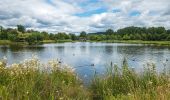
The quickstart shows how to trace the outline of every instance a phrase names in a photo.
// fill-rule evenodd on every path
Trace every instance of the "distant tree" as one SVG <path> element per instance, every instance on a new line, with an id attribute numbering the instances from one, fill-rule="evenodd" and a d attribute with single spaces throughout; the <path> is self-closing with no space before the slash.
<path id="1" fill-rule="evenodd" d="M 168 34 L 170 34 L 170 29 L 165 32 Z"/>
<path id="2" fill-rule="evenodd" d="M 57 33 L 59 34 L 55 34 L 55 39 L 62 40 L 66 39 L 70 39 L 70 36 L 68 34 L 64 33 Z"/>
<path id="3" fill-rule="evenodd" d="M 87 37 L 87 33 L 84 31 L 83 30 L 80 34 L 80 37 L 85 38 Z"/>
<path id="4" fill-rule="evenodd" d="M 35 32 L 34 33 L 30 33 L 32 34 L 28 36 L 26 40 L 29 44 L 39 43 L 39 42 L 43 40 L 43 35 L 41 33 Z"/>
<path id="5" fill-rule="evenodd" d="M 26 30 L 24 26 L 22 25 L 17 25 L 17 30 L 20 32 L 25 33 L 25 29 Z"/>
<path id="6" fill-rule="evenodd" d="M 44 31 L 40 33 L 43 35 L 43 39 L 45 40 L 49 40 L 49 34 L 46 32 Z"/>
<path id="7" fill-rule="evenodd" d="M 109 30 L 106 30 L 106 34 L 109 35 L 111 35 L 115 32 L 111 29 L 107 29 Z"/>
<path id="8" fill-rule="evenodd" d="M 9 39 L 8 38 L 7 30 L 2 30 L 2 32 L 0 34 L 0 39 L 5 40 Z"/>
<path id="9" fill-rule="evenodd" d="M 49 39 L 54 40 L 55 40 L 55 35 L 51 33 L 49 35 Z"/>
<path id="10" fill-rule="evenodd" d="M 74 34 L 69 34 L 72 40 L 77 40 L 77 36 Z"/>
<path id="11" fill-rule="evenodd" d="M 3 29 L 2 25 L 1 27 L 0 25 L 0 33 L 2 33 Z"/>
<path id="12" fill-rule="evenodd" d="M 9 29 L 11 30 L 8 30 L 7 35 L 8 33 L 8 39 L 12 41 L 17 41 L 18 39 L 18 34 L 17 30 L 13 29 Z"/>

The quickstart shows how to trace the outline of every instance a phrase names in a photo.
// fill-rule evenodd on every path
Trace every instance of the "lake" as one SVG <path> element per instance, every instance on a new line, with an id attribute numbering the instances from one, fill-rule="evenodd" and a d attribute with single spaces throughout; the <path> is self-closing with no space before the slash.
<path id="1" fill-rule="evenodd" d="M 170 65 L 170 49 L 169 47 L 161 46 L 147 45 L 139 44 L 135 44 L 113 43 L 100 43 L 80 42 L 76 42 L 74 43 L 65 43 L 47 44 L 32 46 L 23 47 L 13 46 L 0 46 L 0 58 L 7 57 L 8 64 L 17 63 L 19 63 L 25 59 L 27 59 L 32 57 L 32 55 L 36 55 L 40 60 L 43 63 L 53 59 L 58 59 L 63 63 L 67 64 L 75 68 L 78 75 L 84 79 L 88 79 L 93 75 L 95 71 L 102 74 L 108 65 L 109 67 L 111 63 L 121 66 L 124 58 L 128 61 L 129 66 L 134 68 L 135 70 L 140 71 L 142 70 L 144 66 L 148 63 L 155 63 L 157 67 L 157 70 L 161 70 L 164 66 L 163 63 L 166 63 L 167 66 Z"/>

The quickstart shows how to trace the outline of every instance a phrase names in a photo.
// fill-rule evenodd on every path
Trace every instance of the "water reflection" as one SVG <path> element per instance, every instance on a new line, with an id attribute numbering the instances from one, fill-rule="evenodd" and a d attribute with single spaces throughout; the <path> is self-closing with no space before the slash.
<path id="1" fill-rule="evenodd" d="M 157 69 L 161 70 L 164 61 L 166 61 L 167 65 L 170 65 L 170 48 L 161 46 L 161 47 L 156 46 L 152 46 L 137 44 L 133 44 L 113 43 L 84 43 L 78 42 L 76 43 L 68 43 L 52 44 L 48 44 L 33 46 L 22 47 L 14 46 L 0 46 L 0 59 L 4 56 L 6 56 L 9 64 L 22 61 L 25 59 L 29 58 L 33 55 L 37 55 L 39 59 L 43 62 L 47 62 L 48 60 L 55 59 L 59 59 L 63 62 L 68 64 L 73 67 L 76 67 L 76 72 L 82 77 L 86 76 L 85 78 L 92 76 L 94 72 L 94 68 L 97 72 L 101 73 L 103 72 L 106 66 L 110 65 L 111 62 L 116 65 L 121 66 L 123 59 L 126 58 L 130 67 L 134 67 L 135 69 L 140 70 L 142 69 L 144 64 L 148 62 L 155 62 L 157 66 L 162 66 Z M 79 67 L 79 66 L 83 66 L 84 67 Z M 94 65 L 93 67 L 90 65 Z"/>

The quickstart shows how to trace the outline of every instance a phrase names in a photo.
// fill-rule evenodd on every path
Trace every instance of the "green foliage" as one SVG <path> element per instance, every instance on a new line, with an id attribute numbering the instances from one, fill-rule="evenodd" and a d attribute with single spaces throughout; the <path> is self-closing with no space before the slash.
<path id="1" fill-rule="evenodd" d="M 92 81 L 89 85 L 89 87 L 84 87 L 82 83 L 79 79 L 74 72 L 74 69 L 70 67 L 65 65 L 61 65 L 58 61 L 51 61 L 47 64 L 41 64 L 39 60 L 35 58 L 27 60 L 22 63 L 18 64 L 13 64 L 7 67 L 5 61 L 0 61 L 0 95 L 1 99 L 6 100 L 10 99 L 19 100 L 31 99 L 32 100 L 56 100 L 60 99 L 69 100 L 87 100 L 91 99 L 96 100 L 170 100 L 170 74 L 164 68 L 164 71 L 158 74 L 155 65 L 152 63 L 148 63 L 143 72 L 138 73 L 133 69 L 128 66 L 126 59 L 124 59 L 123 63 L 121 68 L 116 65 L 111 65 L 107 70 L 103 76 L 95 74 L 95 75 Z"/>
<path id="2" fill-rule="evenodd" d="M 78 37 L 74 34 L 69 34 L 72 40 L 78 40 Z"/>
<path id="3" fill-rule="evenodd" d="M 148 28 L 142 27 L 137 27 L 131 26 L 133 27 L 127 27 L 117 30 L 117 32 L 115 32 L 111 29 L 109 29 L 102 35 L 106 35 L 106 37 L 104 38 L 100 38 L 103 40 L 138 40 L 153 41 L 165 41 L 170 39 L 166 37 L 169 37 L 170 33 L 169 35 L 169 30 L 165 30 L 165 28 L 163 27 L 152 27 Z M 96 36 L 97 34 L 98 33 L 94 33 L 90 35 L 90 40 L 97 40 Z M 101 36 L 99 33 L 98 38 Z"/>
<path id="4" fill-rule="evenodd" d="M 57 33 L 59 34 L 55 34 L 54 37 L 55 40 L 60 40 L 71 39 L 70 35 L 65 33 Z"/>
<path id="5" fill-rule="evenodd" d="M 8 35 L 6 30 L 2 30 L 2 32 L 0 34 L 0 39 L 3 40 L 7 40 L 8 39 Z"/>
<path id="6" fill-rule="evenodd" d="M 86 38 L 87 34 L 85 31 L 83 31 L 81 32 L 79 37 L 84 38 Z"/>
<path id="7" fill-rule="evenodd" d="M 30 44 L 38 43 L 43 40 L 43 34 L 37 32 L 33 32 L 35 33 L 31 33 L 27 38 L 26 41 Z"/>
<path id="8" fill-rule="evenodd" d="M 3 100 L 8 100 L 12 98 L 12 99 L 17 100 L 64 100 L 72 100 L 74 99 L 81 100 L 85 98 L 88 99 L 89 97 L 89 93 L 83 88 L 81 83 L 70 67 L 69 67 L 62 65 L 62 68 L 60 65 L 57 61 L 50 61 L 49 64 L 42 66 L 38 60 L 38 59 L 33 58 L 35 59 L 28 60 L 20 64 L 12 64 L 8 69 L 5 64 L 6 63 L 0 62 L 0 98 Z"/>
<path id="9" fill-rule="evenodd" d="M 80 40 L 87 41 L 85 40 L 98 41 L 106 41 L 127 40 L 133 40 L 152 41 L 170 41 L 170 30 L 167 30 L 163 27 L 151 27 L 147 28 L 143 27 L 133 27 L 135 26 L 127 27 L 123 28 L 116 31 L 115 31 L 111 29 L 106 30 L 106 32 L 102 32 L 92 33 L 87 34 L 85 31 L 82 31 L 79 36 L 77 36 L 74 34 L 69 34 L 62 32 L 51 34 L 53 33 L 43 32 L 39 32 L 31 29 L 26 31 L 25 27 L 22 25 L 17 25 L 17 31 L 16 29 L 8 28 L 6 29 L 2 27 L 0 27 L 0 40 L 10 40 L 16 42 L 23 42 L 27 41 L 30 44 L 38 43 L 41 41 L 45 40 L 60 41 L 73 41 Z M 25 34 L 22 34 L 23 33 Z M 36 33 L 38 34 L 35 34 Z M 23 35 L 25 36 L 22 36 Z"/>
<path id="10" fill-rule="evenodd" d="M 20 32 L 25 33 L 26 30 L 24 26 L 22 25 L 17 25 L 17 30 Z"/>
<path id="11" fill-rule="evenodd" d="M 115 34 L 113 33 L 115 32 L 111 29 L 107 29 L 109 30 L 106 30 L 106 34 L 109 35 Z"/>
<path id="12" fill-rule="evenodd" d="M 147 66 L 144 71 L 140 74 L 134 71 L 133 69 L 129 68 L 126 62 L 127 61 L 125 61 L 122 67 L 123 68 L 120 68 L 117 66 L 116 65 L 109 67 L 107 71 L 103 77 L 95 76 L 92 82 L 91 89 L 93 92 L 93 98 L 98 99 L 107 100 L 105 99 L 114 100 L 118 100 L 116 99 L 125 100 L 161 100 L 159 99 L 169 100 L 170 98 L 170 89 L 168 84 L 170 84 L 170 81 L 168 80 L 170 76 L 168 73 L 167 75 L 164 71 L 162 74 L 158 74 L 156 71 L 155 65 L 151 63 L 152 64 L 147 64 Z"/>

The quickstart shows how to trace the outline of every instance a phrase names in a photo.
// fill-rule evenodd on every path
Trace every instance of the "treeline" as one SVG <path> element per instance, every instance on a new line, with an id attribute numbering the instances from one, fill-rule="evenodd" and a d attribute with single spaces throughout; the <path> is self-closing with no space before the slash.
<path id="1" fill-rule="evenodd" d="M 152 27 L 148 28 L 142 27 L 138 27 L 130 26 L 132 27 L 127 27 L 122 29 L 116 30 L 118 31 L 114 31 L 111 29 L 109 29 L 105 32 L 95 33 L 89 34 L 88 38 L 91 40 L 99 40 L 97 41 L 104 40 L 137 40 L 154 41 L 166 41 L 170 40 L 170 30 L 167 30 L 163 27 Z"/>
<path id="2" fill-rule="evenodd" d="M 56 34 L 45 32 L 46 31 L 42 32 L 37 31 L 30 29 L 32 30 L 26 30 L 26 28 L 22 25 L 17 25 L 17 28 L 16 29 L 10 28 L 6 28 L 6 29 L 1 26 L 0 27 L 0 40 L 8 40 L 16 42 L 28 42 L 30 44 L 36 43 L 40 42 L 44 40 L 56 40 L 54 41 L 61 40 L 68 40 L 66 39 L 74 40 L 78 40 L 78 36 L 77 36 L 74 34 L 58 33 Z"/>
<path id="3" fill-rule="evenodd" d="M 26 30 L 26 28 L 22 25 L 17 25 L 17 29 L 7 28 L 6 29 L 1 26 L 0 27 L 0 40 L 8 40 L 18 42 L 27 42 L 30 44 L 36 43 L 40 42 L 44 40 L 52 40 L 56 41 L 61 40 L 69 40 L 73 41 L 78 40 L 84 41 L 89 40 L 94 41 L 113 40 L 136 40 L 155 41 L 170 41 L 170 30 L 167 30 L 163 27 L 152 27 L 148 28 L 142 27 L 135 27 L 133 26 L 120 29 L 116 31 L 115 31 L 111 29 L 106 30 L 106 32 L 88 33 L 88 34 L 84 31 L 81 32 L 80 35 L 71 34 L 71 33 L 69 34 L 62 32 L 54 34 L 55 33 L 41 32 L 33 30 Z"/>

